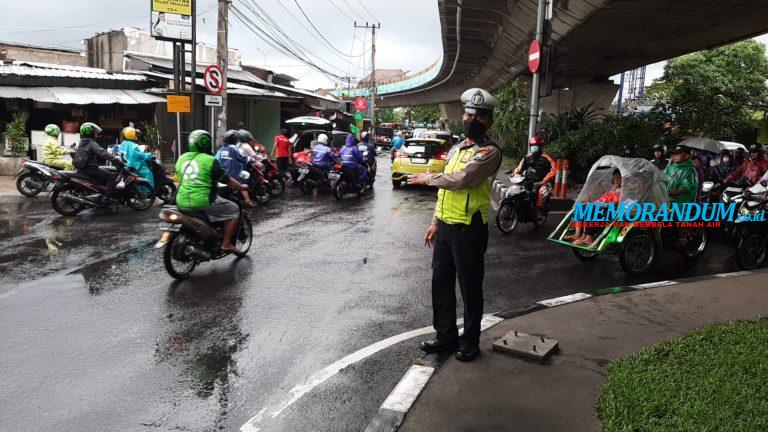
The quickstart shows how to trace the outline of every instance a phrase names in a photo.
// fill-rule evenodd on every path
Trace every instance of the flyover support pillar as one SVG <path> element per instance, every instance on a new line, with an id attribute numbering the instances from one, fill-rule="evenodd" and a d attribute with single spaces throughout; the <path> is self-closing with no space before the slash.
<path id="1" fill-rule="evenodd" d="M 441 117 L 444 122 L 447 129 L 451 129 L 450 128 L 452 124 L 461 126 L 462 122 L 462 116 L 464 111 L 462 106 L 460 102 L 456 101 L 456 102 L 441 103 L 439 106 L 441 113 Z"/>

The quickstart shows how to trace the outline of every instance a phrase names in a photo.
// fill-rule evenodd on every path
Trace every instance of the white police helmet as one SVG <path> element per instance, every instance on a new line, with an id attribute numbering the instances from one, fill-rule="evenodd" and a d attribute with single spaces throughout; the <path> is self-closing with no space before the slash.
<path id="1" fill-rule="evenodd" d="M 475 114 L 480 113 L 491 114 L 493 110 L 498 104 L 496 98 L 487 91 L 479 88 L 471 88 L 462 93 L 461 100 L 464 104 L 465 112 L 469 114 Z"/>

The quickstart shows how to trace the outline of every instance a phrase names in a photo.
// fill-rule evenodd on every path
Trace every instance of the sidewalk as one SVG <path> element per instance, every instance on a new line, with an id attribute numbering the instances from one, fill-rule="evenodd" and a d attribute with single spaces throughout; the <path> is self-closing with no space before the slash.
<path id="1" fill-rule="evenodd" d="M 678 337 L 684 333 L 712 323 L 757 317 L 768 313 L 768 272 L 713 279 L 597 297 L 539 311 L 507 320 L 484 332 L 481 339 L 482 355 L 472 363 L 462 364 L 450 356 L 433 376 L 407 414 L 400 432 L 429 431 L 601 431 L 601 424 L 596 415 L 595 404 L 604 381 L 602 372 L 610 361 L 628 356 L 646 346 Z M 491 343 L 512 330 L 543 335 L 559 340 L 560 352 L 554 354 L 543 366 L 492 352 Z"/>
<path id="2" fill-rule="evenodd" d="M 8 176 L 0 176 L 0 196 L 4 196 L 15 195 L 21 196 L 21 194 L 16 190 L 15 181 L 14 177 Z"/>

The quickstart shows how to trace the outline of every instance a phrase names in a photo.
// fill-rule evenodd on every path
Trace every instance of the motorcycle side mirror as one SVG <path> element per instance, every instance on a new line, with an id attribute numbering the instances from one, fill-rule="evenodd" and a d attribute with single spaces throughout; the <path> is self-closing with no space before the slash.
<path id="1" fill-rule="evenodd" d="M 705 181 L 702 186 L 702 190 L 703 192 L 707 192 L 711 191 L 714 186 L 714 183 L 710 181 Z"/>

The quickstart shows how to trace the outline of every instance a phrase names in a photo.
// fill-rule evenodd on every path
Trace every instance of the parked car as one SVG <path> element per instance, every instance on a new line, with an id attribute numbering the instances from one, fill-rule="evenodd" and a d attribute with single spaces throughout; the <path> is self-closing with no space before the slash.
<path id="1" fill-rule="evenodd" d="M 408 175 L 413 174 L 424 173 L 428 170 L 433 173 L 439 173 L 443 171 L 445 167 L 447 155 L 450 148 L 446 143 L 445 140 L 433 138 L 413 138 L 407 140 L 402 148 L 395 153 L 392 168 L 392 183 L 394 188 L 400 188 Z"/>

